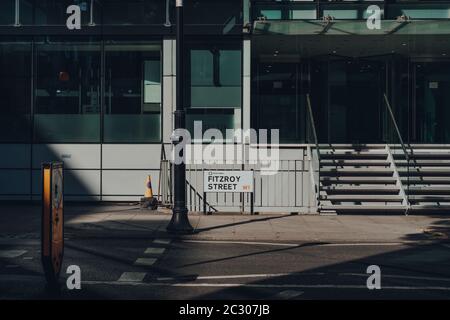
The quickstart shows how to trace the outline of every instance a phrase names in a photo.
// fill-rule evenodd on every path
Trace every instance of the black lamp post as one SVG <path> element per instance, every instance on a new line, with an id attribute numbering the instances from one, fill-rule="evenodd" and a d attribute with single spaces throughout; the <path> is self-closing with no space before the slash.
<path id="1" fill-rule="evenodd" d="M 186 174 L 185 161 L 174 162 L 174 203 L 172 219 L 167 227 L 167 232 L 178 234 L 188 234 L 193 232 L 193 228 L 190 223 L 188 217 L 188 210 L 186 206 Z M 183 43 L 184 39 L 183 20 L 183 0 L 176 0 L 176 85 L 176 110 L 174 114 L 175 120 L 175 129 L 185 129 L 185 116 L 184 103 L 183 80 L 183 71 L 184 66 L 183 61 L 184 47 Z M 174 147 L 181 142 L 179 138 L 180 137 L 172 136 L 172 140 Z"/>

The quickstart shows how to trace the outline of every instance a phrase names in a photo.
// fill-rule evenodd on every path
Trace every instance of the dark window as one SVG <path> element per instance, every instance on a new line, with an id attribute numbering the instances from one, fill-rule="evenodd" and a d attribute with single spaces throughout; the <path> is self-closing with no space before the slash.
<path id="1" fill-rule="evenodd" d="M 280 142 L 285 143 L 301 143 L 305 142 L 305 97 L 301 95 L 300 84 L 301 83 L 299 66 L 294 63 L 278 63 L 275 61 L 259 62 L 255 58 L 253 61 L 255 73 L 253 77 L 252 104 L 252 127 L 256 129 L 276 129 L 280 130 Z"/>
<path id="2" fill-rule="evenodd" d="M 163 24 L 166 20 L 166 0 L 129 0 L 125 1 L 119 0 L 102 0 L 101 4 L 103 15 L 103 23 L 109 25 L 145 24 Z"/>
<path id="3" fill-rule="evenodd" d="M 15 20 L 15 0 L 1 0 L 0 3 L 0 25 L 10 25 L 14 24 Z"/>
<path id="4" fill-rule="evenodd" d="M 243 14 L 242 0 L 192 0 L 190 1 L 185 1 L 185 22 L 187 26 L 194 26 L 198 25 L 201 29 L 197 32 L 210 34 L 211 33 L 219 34 L 240 33 L 242 32 Z M 192 29 L 187 28 L 188 31 Z"/>
<path id="5" fill-rule="evenodd" d="M 0 135 L 0 141 L 5 142 L 29 142 L 31 135 L 30 115 L 31 111 L 31 44 L 19 42 L 2 42 L 0 45 Z"/>
<path id="6" fill-rule="evenodd" d="M 34 138 L 40 142 L 73 142 L 77 143 L 90 142 L 100 142 L 100 45 L 89 43 L 57 43 L 45 42 L 36 44 L 37 54 L 37 75 L 35 96 L 36 102 L 34 122 Z"/>
<path id="7" fill-rule="evenodd" d="M 67 20 L 69 16 L 66 12 L 68 7 L 71 5 L 79 5 L 81 10 L 81 20 L 83 25 L 88 24 L 90 20 L 90 16 L 91 0 L 40 0 L 34 2 L 34 25 L 65 25 Z M 25 11 L 25 21 L 21 21 L 21 23 L 26 24 L 30 23 L 26 20 L 27 15 Z M 28 3 L 31 1 L 25 1 Z"/>
<path id="8" fill-rule="evenodd" d="M 161 138 L 161 60 L 160 55 L 161 48 L 159 44 L 128 45 L 124 44 L 107 44 L 105 48 L 106 63 L 105 78 L 105 105 L 104 128 L 104 143 L 119 143 L 134 142 L 139 143 L 160 142 Z"/>
<path id="9" fill-rule="evenodd" d="M 224 42 L 210 43 L 207 45 L 198 43 L 193 43 L 188 45 L 185 76 L 187 85 L 186 90 L 187 122 L 187 126 L 192 132 L 194 121 L 202 121 L 203 129 L 216 128 L 221 130 L 225 135 L 225 129 L 241 128 L 242 83 L 241 60 L 241 44 L 234 42 Z"/>

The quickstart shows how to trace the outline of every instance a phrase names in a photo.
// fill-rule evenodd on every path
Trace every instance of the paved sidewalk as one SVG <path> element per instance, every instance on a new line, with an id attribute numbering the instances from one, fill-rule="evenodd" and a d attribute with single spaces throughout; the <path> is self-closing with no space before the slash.
<path id="1" fill-rule="evenodd" d="M 256 216 L 240 215 L 206 215 L 190 214 L 190 221 L 196 232 L 183 238 L 197 240 L 254 241 L 303 243 L 308 242 L 339 243 L 354 242 L 379 242 L 390 243 L 435 240 L 448 240 L 450 233 L 450 216 L 386 215 L 350 215 L 330 216 L 308 215 L 260 215 Z M 143 210 L 136 206 L 126 206 L 122 205 L 110 206 L 99 205 L 97 206 L 67 206 L 66 213 L 65 228 L 67 237 L 104 237 L 108 238 L 123 237 L 171 237 L 165 230 L 171 216 L 167 209 L 156 212 Z M 36 205 L 0 205 L 0 238 L 38 239 L 40 230 L 40 207 Z"/>

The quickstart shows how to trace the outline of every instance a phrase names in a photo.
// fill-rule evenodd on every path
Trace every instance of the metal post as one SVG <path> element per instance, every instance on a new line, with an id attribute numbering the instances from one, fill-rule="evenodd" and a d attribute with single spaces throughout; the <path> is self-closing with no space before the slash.
<path id="1" fill-rule="evenodd" d="M 250 203 L 251 201 L 250 206 L 251 206 L 250 209 L 251 215 L 254 215 L 254 199 L 255 187 L 254 170 L 255 169 L 250 170 L 252 171 L 253 181 L 253 189 L 250 195 Z"/>
<path id="2" fill-rule="evenodd" d="M 207 194 L 205 191 L 203 194 L 203 211 L 204 215 L 207 215 Z"/>
<path id="3" fill-rule="evenodd" d="M 186 206 L 186 168 L 183 160 L 180 164 L 174 163 L 174 203 L 172 219 L 167 227 L 167 232 L 178 234 L 187 234 L 193 232 L 193 228 L 190 223 L 188 217 L 188 210 Z M 174 112 L 175 122 L 175 129 L 185 129 L 185 116 L 183 90 L 183 60 L 184 48 L 183 44 L 184 38 L 183 31 L 183 0 L 176 0 L 176 85 L 176 111 Z M 174 146 L 180 143 L 179 139 L 173 139 Z"/>

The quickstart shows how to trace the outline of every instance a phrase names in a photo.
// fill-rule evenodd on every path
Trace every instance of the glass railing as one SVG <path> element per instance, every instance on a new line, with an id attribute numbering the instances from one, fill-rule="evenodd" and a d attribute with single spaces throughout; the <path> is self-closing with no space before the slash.
<path id="1" fill-rule="evenodd" d="M 318 141 L 317 132 L 311 102 L 310 95 L 306 93 L 307 124 L 307 134 L 306 134 L 308 145 L 308 149 L 309 167 L 311 175 L 311 181 L 313 186 L 317 208 L 320 204 L 320 162 L 321 158 L 320 153 L 320 147 Z"/>
<path id="2" fill-rule="evenodd" d="M 404 141 L 393 109 L 385 92 L 383 97 L 386 110 L 385 124 L 386 128 L 385 133 L 385 138 L 387 145 L 388 156 L 394 165 L 394 176 L 398 179 L 400 190 L 400 194 L 403 198 L 403 204 L 406 208 L 406 213 L 409 208 L 409 185 L 410 171 L 414 165 L 411 160 L 411 148 Z"/>

